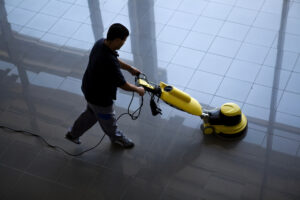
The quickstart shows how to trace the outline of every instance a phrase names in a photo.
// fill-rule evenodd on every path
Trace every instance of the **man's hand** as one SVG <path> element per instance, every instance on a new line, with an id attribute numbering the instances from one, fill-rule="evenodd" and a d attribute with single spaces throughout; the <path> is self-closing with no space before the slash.
<path id="1" fill-rule="evenodd" d="M 130 83 L 126 82 L 125 84 L 120 87 L 121 88 L 124 90 L 129 91 L 137 92 L 140 96 L 143 96 L 145 93 L 145 91 L 143 87 L 139 87 Z"/>
<path id="2" fill-rule="evenodd" d="M 137 87 L 136 92 L 141 96 L 143 96 L 145 93 L 145 91 L 143 87 Z"/>
<path id="3" fill-rule="evenodd" d="M 137 75 L 141 74 L 141 70 L 140 72 L 137 68 L 133 67 L 131 67 L 129 71 L 133 76 L 137 76 Z"/>

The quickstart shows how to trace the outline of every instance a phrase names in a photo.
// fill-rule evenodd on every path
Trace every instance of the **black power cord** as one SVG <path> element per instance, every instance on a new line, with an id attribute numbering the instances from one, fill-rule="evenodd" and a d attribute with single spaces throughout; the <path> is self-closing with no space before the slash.
<path id="1" fill-rule="evenodd" d="M 115 120 L 118 121 L 122 116 L 127 115 L 129 115 L 130 116 L 132 120 L 134 120 L 138 119 L 138 118 L 140 115 L 143 104 L 143 96 L 141 96 L 141 103 L 139 107 L 140 108 L 138 108 L 132 113 L 130 113 L 130 108 L 133 101 L 134 96 L 134 92 L 133 91 L 131 100 L 127 109 L 127 112 L 125 113 L 120 114 L 118 118 Z"/>
<path id="2" fill-rule="evenodd" d="M 27 135 L 36 137 L 40 139 L 51 148 L 57 149 L 62 151 L 68 155 L 73 156 L 75 157 L 80 156 L 89 151 L 90 151 L 100 145 L 104 138 L 106 134 L 104 132 L 104 134 L 96 145 L 81 152 L 76 154 L 73 154 L 69 152 L 63 148 L 62 147 L 50 144 L 48 141 L 41 136 L 32 132 L 23 130 L 19 130 L 2 125 L 0 125 L 1 130 L 2 129 L 6 129 L 14 132 L 27 134 Z M 143 104 L 143 97 L 141 97 L 141 103 L 139 107 L 132 113 L 130 113 L 130 107 L 133 101 L 134 97 L 134 91 L 126 113 L 122 113 L 117 119 L 116 121 L 118 121 L 121 117 L 125 115 L 129 115 L 130 116 L 132 120 L 136 120 L 139 116 L 140 115 Z"/>

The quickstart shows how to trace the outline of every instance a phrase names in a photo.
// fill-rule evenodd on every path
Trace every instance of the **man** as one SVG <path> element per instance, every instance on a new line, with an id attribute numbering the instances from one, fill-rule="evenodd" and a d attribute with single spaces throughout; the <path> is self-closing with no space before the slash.
<path id="1" fill-rule="evenodd" d="M 127 28 L 121 24 L 117 23 L 112 25 L 111 25 L 108 31 L 106 39 L 102 38 L 95 43 L 90 53 L 88 65 L 83 77 L 82 84 L 82 90 L 87 101 L 87 108 L 77 119 L 70 130 L 66 135 L 66 138 L 75 143 L 80 144 L 79 136 L 81 136 L 98 121 L 102 129 L 109 137 L 112 143 L 120 145 L 125 148 L 130 148 L 134 146 L 134 143 L 121 132 L 117 127 L 113 104 L 113 100 L 116 100 L 116 94 L 118 86 L 124 90 L 137 92 L 141 96 L 143 96 L 145 92 L 144 88 L 136 86 L 127 82 L 124 78 L 120 68 L 126 70 L 132 74 L 133 76 L 141 73 L 139 70 L 119 60 L 117 51 L 121 48 L 125 42 L 129 34 L 129 32 Z"/>

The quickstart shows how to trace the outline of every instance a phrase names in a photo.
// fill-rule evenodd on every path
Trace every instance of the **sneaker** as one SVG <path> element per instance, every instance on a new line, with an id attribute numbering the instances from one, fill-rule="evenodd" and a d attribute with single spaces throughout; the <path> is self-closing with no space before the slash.
<path id="1" fill-rule="evenodd" d="M 115 136 L 111 138 L 110 138 L 112 143 L 115 144 L 119 145 L 124 148 L 130 148 L 134 147 L 134 144 L 130 139 L 123 135 L 119 136 Z"/>
<path id="2" fill-rule="evenodd" d="M 65 138 L 69 140 L 74 143 L 79 144 L 81 144 L 80 140 L 78 139 L 80 138 L 75 138 L 74 135 L 73 137 L 69 131 L 65 136 Z"/>

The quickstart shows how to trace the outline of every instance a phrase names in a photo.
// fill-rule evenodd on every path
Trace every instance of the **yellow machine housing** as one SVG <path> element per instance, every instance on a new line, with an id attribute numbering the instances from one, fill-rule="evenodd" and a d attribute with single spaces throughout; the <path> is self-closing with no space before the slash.
<path id="1" fill-rule="evenodd" d="M 247 120 L 246 116 L 242 113 L 240 108 L 237 104 L 233 103 L 224 103 L 221 107 L 211 111 L 204 111 L 201 106 L 199 102 L 188 94 L 182 91 L 177 88 L 162 82 L 157 86 L 150 84 L 147 80 L 143 79 L 138 79 L 137 81 L 138 85 L 143 86 L 145 90 L 157 96 L 169 105 L 193 115 L 200 116 L 204 122 L 201 127 L 204 135 L 215 134 L 226 137 L 233 137 L 238 136 L 244 133 L 247 127 Z"/>
<path id="2" fill-rule="evenodd" d="M 193 115 L 200 116 L 202 115 L 202 107 L 197 100 L 196 100 L 186 93 L 172 86 L 165 84 L 164 82 L 160 82 L 161 94 L 160 98 L 167 103 L 179 109 L 189 113 Z"/>

